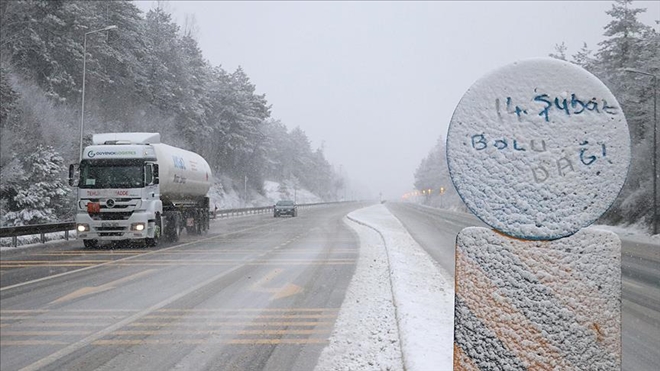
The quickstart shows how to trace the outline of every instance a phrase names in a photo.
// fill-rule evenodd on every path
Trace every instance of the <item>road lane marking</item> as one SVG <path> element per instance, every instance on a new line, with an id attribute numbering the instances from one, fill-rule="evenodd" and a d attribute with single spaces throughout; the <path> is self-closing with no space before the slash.
<path id="1" fill-rule="evenodd" d="M 228 340 L 215 339 L 148 339 L 98 340 L 93 342 L 92 345 L 101 346 L 116 346 L 139 345 L 170 345 L 174 344 L 197 345 L 223 344 L 244 345 L 269 345 L 290 344 L 294 345 L 315 344 L 328 344 L 327 338 L 307 338 L 305 339 L 226 339 Z"/>
<path id="2" fill-rule="evenodd" d="M 291 319 L 299 318 L 303 319 L 324 318 L 337 318 L 336 314 L 292 314 L 252 315 L 248 314 L 204 315 L 196 315 L 191 317 L 190 314 L 182 313 L 183 314 L 159 315 L 148 315 L 143 318 L 148 319 L 180 319 L 184 318 L 188 320 L 199 320 L 233 318 L 243 318 L 266 319 L 270 318 Z M 2 316 L 2 320 L 23 320 L 38 319 L 39 321 L 50 320 L 69 320 L 102 319 L 116 319 L 118 316 L 108 315 L 64 315 L 55 314 L 37 318 L 33 316 L 25 315 Z"/>
<path id="3" fill-rule="evenodd" d="M 152 330 L 122 330 L 113 332 L 111 336 L 136 336 L 177 335 L 213 335 L 220 334 L 243 335 L 299 335 L 330 334 L 332 329 L 331 327 L 316 329 L 277 329 L 243 330 L 221 329 L 199 330 L 170 330 L 166 329 Z M 64 330 L 57 331 L 3 331 L 2 336 L 7 337 L 12 336 L 16 337 L 35 336 L 71 336 L 88 335 L 92 331 Z"/>
<path id="4" fill-rule="evenodd" d="M 32 262 L 24 262 L 9 264 L 3 264 L 5 263 L 0 264 L 0 268 L 6 269 L 7 268 L 15 268 L 38 267 L 74 267 L 79 266 L 81 267 L 92 266 L 96 263 L 74 262 L 76 261 L 66 262 L 45 262 L 41 263 L 41 262 L 34 261 Z"/>
<path id="5" fill-rule="evenodd" d="M 19 323 L 3 324 L 2 327 L 26 327 L 30 328 L 34 327 L 38 328 L 43 327 L 89 327 L 102 327 L 110 325 L 112 323 L 96 323 L 98 322 L 90 323 L 68 322 L 60 322 L 46 323 L 36 322 L 34 323 Z"/>
<path id="6" fill-rule="evenodd" d="M 288 339 L 233 339 L 226 342 L 229 344 L 258 345 L 267 345 L 290 344 L 300 345 L 305 344 L 327 344 L 329 339 L 323 338 L 317 338 L 295 339 Z"/>
<path id="7" fill-rule="evenodd" d="M 270 312 L 279 312 L 318 311 L 338 312 L 341 308 L 297 308 L 292 308 L 184 308 L 180 309 L 174 308 L 166 308 L 160 309 L 155 312 L 239 312 L 261 311 Z M 61 310 L 43 309 L 25 309 L 23 310 L 17 309 L 9 310 L 2 310 L 2 313 L 47 313 L 51 312 L 64 313 L 98 313 L 117 312 L 136 312 L 139 310 L 133 309 L 65 309 Z"/>
<path id="8" fill-rule="evenodd" d="M 282 327 L 286 326 L 291 327 L 332 327 L 335 323 L 331 321 L 275 321 L 247 322 L 225 321 L 207 321 L 194 323 L 188 322 L 184 323 L 162 322 L 133 322 L 125 327 L 151 327 L 155 326 L 162 327 L 174 327 L 178 326 L 185 327 L 198 327 L 201 325 L 207 326 L 234 327 L 238 326 L 243 327 Z M 57 322 L 47 323 L 36 322 L 32 323 L 1 324 L 1 327 L 7 328 L 11 326 L 13 328 L 55 328 L 102 327 L 111 325 L 111 323 L 101 323 Z"/>
<path id="9" fill-rule="evenodd" d="M 48 340 L 22 340 L 8 341 L 4 341 L 0 340 L 0 346 L 25 346 L 48 345 L 65 345 L 69 344 L 68 342 Z"/>
<path id="10" fill-rule="evenodd" d="M 140 311 L 95 333 L 84 338 L 57 351 L 21 369 L 23 371 L 36 371 L 57 361 L 95 342 L 112 333 L 141 319 L 147 315 L 174 303 L 180 299 L 213 283 L 238 270 L 247 266 L 247 262 L 237 265 L 207 279 L 162 301 Z M 171 247 L 166 249 L 173 249 L 204 241 L 204 240 L 197 240 L 189 243 Z M 266 250 L 262 254 L 258 254 L 255 259 L 265 256 L 273 250 Z M 17 287 L 33 282 L 42 281 L 45 279 L 40 279 L 9 287 Z M 256 226 L 242 231 L 260 228 L 264 226 Z M 131 256 L 119 260 L 128 260 L 135 257 Z M 206 239 L 211 240 L 219 237 L 219 236 Z M 104 263 L 107 264 L 113 264 L 116 262 Z M 82 269 L 91 269 L 92 267 Z M 146 254 L 152 254 L 158 251 L 151 253 Z"/>
<path id="11" fill-rule="evenodd" d="M 42 260 L 6 260 L 1 263 L 2 265 L 23 264 L 43 264 L 56 263 L 54 264 L 63 263 L 88 263 L 109 262 L 114 260 L 58 260 L 54 261 Z"/>
<path id="12" fill-rule="evenodd" d="M 162 322 L 135 322 L 125 326 L 128 327 L 149 327 L 153 326 L 166 327 L 172 326 L 191 327 L 199 327 L 200 325 L 211 326 L 228 326 L 232 327 L 236 326 L 249 327 L 290 326 L 308 327 L 323 326 L 334 326 L 334 321 L 311 321 L 307 322 L 299 321 L 281 321 L 277 322 L 273 321 L 263 322 L 246 322 L 224 321 L 209 321 L 211 322 L 197 323 L 184 323 Z"/>
<path id="13" fill-rule="evenodd" d="M 74 315 L 58 314 L 48 315 L 45 317 L 41 317 L 37 318 L 33 316 L 29 315 L 4 315 L 4 313 L 0 319 L 5 320 L 14 320 L 37 319 L 41 320 L 50 319 L 56 319 L 60 320 L 67 319 L 74 319 L 78 320 L 83 319 L 114 319 L 118 316 L 114 315 Z"/>
<path id="14" fill-rule="evenodd" d="M 338 312 L 341 308 L 297 308 L 236 308 L 235 309 L 229 308 L 205 308 L 185 309 L 167 308 L 159 310 L 159 312 L 179 312 L 177 311 L 186 312 L 217 312 L 250 311 L 280 312 L 326 312 L 324 311 L 333 312 Z"/>
<path id="15" fill-rule="evenodd" d="M 143 318 L 156 319 L 178 319 L 182 318 L 200 320 L 218 318 L 252 318 L 257 319 L 280 318 L 286 319 L 297 318 L 311 319 L 312 318 L 336 318 L 337 314 L 282 314 L 260 315 L 241 314 L 217 315 L 196 315 L 192 318 L 189 314 L 171 315 L 148 315 Z"/>
<path id="16" fill-rule="evenodd" d="M 131 260 L 139 256 L 147 256 L 195 244 L 222 238 L 226 236 L 240 233 L 256 229 L 260 229 L 271 224 L 275 224 L 279 222 L 272 222 L 265 225 L 254 226 L 245 229 L 218 235 L 206 238 L 188 242 L 166 248 L 151 251 L 141 254 L 110 261 L 100 264 L 88 266 L 83 268 L 65 272 L 50 276 L 48 276 L 33 280 L 20 283 L 5 287 L 0 288 L 0 292 L 23 286 L 57 278 L 71 274 L 80 272 L 95 268 L 130 260 Z"/>
<path id="17" fill-rule="evenodd" d="M 323 329 L 284 329 L 262 330 L 233 330 L 229 329 L 217 330 L 169 330 L 165 329 L 159 330 L 125 330 L 113 332 L 111 336 L 146 336 L 169 335 L 218 335 L 222 334 L 239 335 L 302 335 L 325 334 L 330 334 L 332 329 L 330 328 Z"/>
<path id="18" fill-rule="evenodd" d="M 274 300 L 286 297 L 295 295 L 303 291 L 302 287 L 291 283 L 287 283 L 283 286 L 279 287 L 264 287 L 282 273 L 285 270 L 277 268 L 273 270 L 265 276 L 260 279 L 250 286 L 248 290 L 255 292 L 272 294 L 271 300 Z"/>
<path id="19" fill-rule="evenodd" d="M 80 335 L 87 335 L 91 333 L 91 331 L 67 330 L 61 330 L 59 331 L 3 331 L 0 335 L 4 337 L 9 336 L 59 336 Z"/>
<path id="20" fill-rule="evenodd" d="M 119 285 L 134 280 L 143 276 L 148 275 L 156 271 L 155 269 L 151 269 L 142 271 L 132 275 L 121 278 L 99 286 L 89 287 L 84 287 L 62 297 L 50 302 L 49 305 L 56 304 L 86 296 L 99 293 L 113 289 Z"/>
<path id="21" fill-rule="evenodd" d="M 196 250 L 172 251 L 164 252 L 163 255 L 227 255 L 260 252 L 264 250 L 256 249 L 235 249 L 233 250 Z M 140 255 L 145 253 L 143 252 L 128 252 L 124 253 L 118 252 L 114 253 L 110 252 L 106 253 L 80 253 L 73 252 L 69 253 L 40 253 L 30 254 L 29 256 L 39 257 L 42 256 L 46 257 L 61 256 L 92 256 L 121 255 Z M 314 247 L 309 248 L 292 248 L 284 250 L 273 251 L 274 254 L 304 254 L 316 251 Z M 344 248 L 340 249 L 335 249 L 327 253 L 331 254 L 357 254 L 359 253 L 358 249 L 348 248 Z M 13 262 L 13 260 L 5 260 L 6 263 Z M 87 260 L 93 262 L 102 261 L 100 260 Z M 29 262 L 40 260 L 27 260 Z"/>

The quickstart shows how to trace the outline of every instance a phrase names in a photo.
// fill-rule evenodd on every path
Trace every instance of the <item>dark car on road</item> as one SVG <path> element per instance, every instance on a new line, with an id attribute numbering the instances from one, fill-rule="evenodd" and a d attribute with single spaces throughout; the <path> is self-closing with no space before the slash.
<path id="1" fill-rule="evenodd" d="M 297 217 L 297 206 L 294 201 L 288 200 L 282 200 L 278 201 L 274 207 L 274 217 L 278 217 L 284 215 L 289 215 L 293 217 Z"/>

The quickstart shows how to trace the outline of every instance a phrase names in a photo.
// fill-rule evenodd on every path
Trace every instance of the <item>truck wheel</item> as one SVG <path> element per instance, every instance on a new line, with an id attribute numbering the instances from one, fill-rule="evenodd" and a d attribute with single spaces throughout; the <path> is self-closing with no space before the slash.
<path id="1" fill-rule="evenodd" d="M 170 230 L 169 240 L 173 242 L 178 242 L 180 238 L 180 230 L 178 226 L 176 225 L 175 225 L 171 227 Z"/>
<path id="2" fill-rule="evenodd" d="M 160 215 L 157 215 L 154 228 L 155 228 L 154 233 L 154 237 L 152 238 L 147 238 L 145 239 L 145 243 L 147 247 L 155 247 L 159 244 L 161 233 L 161 219 Z"/>
<path id="3" fill-rule="evenodd" d="M 172 242 L 177 242 L 180 236 L 180 232 L 178 220 L 178 216 L 175 214 L 171 214 L 166 216 L 165 230 L 165 234 L 168 240 Z"/>
<path id="4" fill-rule="evenodd" d="M 98 246 L 98 240 L 89 239 L 85 239 L 84 241 L 83 239 L 84 247 L 87 248 L 97 248 Z"/>

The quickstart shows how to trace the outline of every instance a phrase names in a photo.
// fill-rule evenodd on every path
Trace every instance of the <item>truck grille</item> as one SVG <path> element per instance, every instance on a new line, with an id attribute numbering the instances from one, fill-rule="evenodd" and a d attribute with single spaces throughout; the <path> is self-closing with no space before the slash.
<path id="1" fill-rule="evenodd" d="M 128 212 L 115 212 L 103 211 L 100 213 L 89 214 L 90 217 L 94 220 L 128 220 L 132 214 L 133 212 L 132 211 Z"/>
<path id="2" fill-rule="evenodd" d="M 97 230 L 100 231 L 122 231 L 126 230 L 126 227 L 121 227 L 117 226 L 119 227 L 98 227 Z"/>
<path id="3" fill-rule="evenodd" d="M 98 235 L 102 237 L 111 236 L 121 236 L 124 234 L 121 232 L 99 232 Z"/>

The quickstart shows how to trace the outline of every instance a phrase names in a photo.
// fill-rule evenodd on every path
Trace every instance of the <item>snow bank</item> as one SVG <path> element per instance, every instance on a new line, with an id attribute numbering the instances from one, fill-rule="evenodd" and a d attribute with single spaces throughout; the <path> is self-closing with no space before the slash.
<path id="1" fill-rule="evenodd" d="M 383 316 L 377 315 L 388 308 L 383 308 L 388 301 L 369 298 L 377 294 L 374 290 L 373 279 L 376 275 L 379 281 L 377 287 L 391 283 L 393 295 L 392 305 L 396 314 L 404 366 L 407 371 L 452 370 L 453 342 L 453 303 L 454 293 L 450 277 L 412 238 L 398 220 L 381 204 L 350 213 L 348 219 L 377 231 L 385 245 L 378 251 L 370 231 L 361 226 L 351 225 L 361 236 L 361 256 L 339 316 L 335 331 L 317 366 L 318 370 L 337 369 L 379 369 L 376 364 L 357 368 L 354 363 L 342 363 L 347 356 L 342 357 L 338 354 L 341 344 L 345 345 L 352 339 L 369 339 L 370 332 L 383 333 L 384 323 L 372 323 L 362 318 L 363 312 L 371 313 L 371 317 Z M 353 353 L 348 359 L 358 355 L 364 359 L 390 358 L 392 349 L 381 348 L 370 339 L 352 348 Z M 389 261 L 389 274 L 382 275 L 382 268 L 371 269 L 368 257 L 363 259 L 362 254 L 373 254 L 374 249 Z M 361 306 L 355 305 L 354 292 L 360 292 L 366 301 Z"/>
<path id="2" fill-rule="evenodd" d="M 329 345 L 323 351 L 316 366 L 315 371 L 338 370 L 403 370 L 400 344 L 389 274 L 389 264 L 383 240 L 373 229 L 346 221 L 359 233 L 361 247 L 356 270 L 347 290 Z"/>

